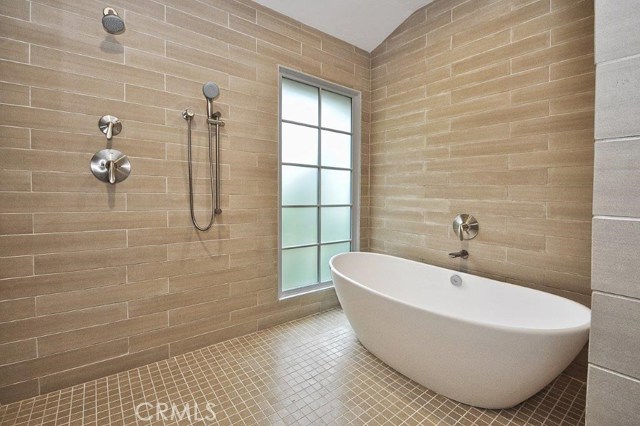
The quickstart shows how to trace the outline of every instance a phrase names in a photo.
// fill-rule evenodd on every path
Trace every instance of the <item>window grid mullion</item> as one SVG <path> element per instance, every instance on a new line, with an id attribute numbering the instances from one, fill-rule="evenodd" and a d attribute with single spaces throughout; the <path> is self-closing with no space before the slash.
<path id="1" fill-rule="evenodd" d="M 315 129 L 321 131 L 330 131 L 336 133 L 352 136 L 353 134 L 354 133 L 330 128 L 323 127 L 320 125 L 316 125 L 299 122 L 293 121 L 294 120 L 281 119 L 282 124 L 283 123 L 297 125 L 301 126 Z"/>
<path id="2" fill-rule="evenodd" d="M 323 133 L 319 130 L 317 133 L 318 166 L 317 197 L 318 204 L 317 211 L 317 240 L 318 244 L 317 253 L 317 282 L 321 283 L 321 249 L 320 244 L 322 240 L 321 234 L 322 230 L 321 218 L 322 208 L 322 199 L 321 195 L 322 185 L 322 151 L 321 147 L 322 141 L 321 134 Z M 318 128 L 321 128 L 322 121 L 322 93 L 323 89 L 319 87 L 318 90 Z"/>
<path id="3" fill-rule="evenodd" d="M 302 248 L 317 247 L 332 245 L 337 244 L 347 243 L 351 243 L 353 241 L 350 237 L 349 239 L 339 240 L 330 241 L 325 243 L 312 243 L 299 245 L 295 245 L 283 247 L 280 249 L 284 251 Z"/>
<path id="4" fill-rule="evenodd" d="M 342 171 L 352 171 L 352 168 L 345 168 L 330 166 L 313 165 L 307 164 L 298 163 L 282 162 L 281 165 L 284 166 L 290 166 L 299 167 L 319 169 L 333 170 Z"/>
<path id="5" fill-rule="evenodd" d="M 301 204 L 293 204 L 291 205 L 281 205 L 282 208 L 302 208 L 323 207 L 351 207 L 354 205 L 352 204 L 307 204 L 309 205 Z"/>
<path id="6" fill-rule="evenodd" d="M 318 243 L 308 243 L 310 244 L 295 245 L 283 247 L 281 247 L 281 251 L 282 249 L 283 251 L 296 249 L 314 247 L 319 247 L 320 244 Z"/>

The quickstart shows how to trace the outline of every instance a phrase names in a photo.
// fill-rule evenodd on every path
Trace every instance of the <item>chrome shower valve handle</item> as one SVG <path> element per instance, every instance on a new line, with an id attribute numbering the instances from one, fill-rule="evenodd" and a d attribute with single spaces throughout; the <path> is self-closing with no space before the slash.
<path id="1" fill-rule="evenodd" d="M 112 140 L 113 136 L 117 135 L 121 132 L 122 128 L 122 124 L 118 118 L 114 116 L 108 115 L 104 115 L 99 120 L 99 128 L 106 136 L 107 140 Z"/>
<path id="2" fill-rule="evenodd" d="M 108 180 L 110 184 L 115 184 L 116 180 L 115 174 L 116 168 L 116 161 L 109 161 L 107 162 L 108 168 Z"/>

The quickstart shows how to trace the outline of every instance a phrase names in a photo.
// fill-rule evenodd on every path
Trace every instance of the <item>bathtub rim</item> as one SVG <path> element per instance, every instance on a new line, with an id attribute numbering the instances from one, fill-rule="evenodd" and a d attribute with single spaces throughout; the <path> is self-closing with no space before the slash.
<path id="1" fill-rule="evenodd" d="M 579 303 L 567 298 L 543 291 L 531 288 L 495 280 L 464 272 L 456 271 L 442 267 L 387 254 L 368 252 L 346 252 L 335 255 L 329 260 L 330 270 L 341 278 L 365 290 L 383 298 L 410 308 L 429 312 L 429 313 L 461 323 L 476 326 L 488 327 L 500 331 L 533 334 L 560 335 L 587 332 L 591 329 L 591 309 Z M 514 326 L 479 320 L 473 320 L 457 317 L 450 314 L 434 311 L 399 299 L 385 294 L 359 283 L 340 272 L 334 267 L 333 260 L 339 257 L 345 257 L 354 255 L 355 254 L 376 257 L 384 257 L 397 259 L 404 262 L 415 263 L 429 267 L 435 268 L 455 274 L 460 274 L 469 275 L 493 281 L 503 285 L 514 287 L 520 290 L 534 292 L 543 294 L 547 297 L 563 299 L 565 303 L 570 303 L 576 305 L 584 310 L 588 311 L 588 321 L 577 326 L 557 328 L 549 328 Z"/>

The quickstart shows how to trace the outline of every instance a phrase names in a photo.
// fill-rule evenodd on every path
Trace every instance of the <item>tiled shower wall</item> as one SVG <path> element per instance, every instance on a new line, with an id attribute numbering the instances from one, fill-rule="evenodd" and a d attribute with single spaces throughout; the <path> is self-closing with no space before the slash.
<path id="1" fill-rule="evenodd" d="M 590 304 L 590 269 L 594 107 L 593 0 L 437 0 L 407 19 L 372 55 L 371 184 L 371 250 L 416 259 L 551 292 Z M 473 214 L 481 224 L 477 238 L 461 243 L 452 232 L 452 219 L 459 213 Z M 569 372 L 584 378 L 586 360 L 585 351 Z M 468 260 L 449 259 L 447 253 L 465 248 L 471 253 Z"/>
<path id="2" fill-rule="evenodd" d="M 587 421 L 590 426 L 640 425 L 638 405 L 640 399 L 640 302 L 640 265 L 637 252 L 640 245 L 640 111 L 640 35 L 637 30 L 640 23 L 640 11 L 637 0 L 623 0 L 615 2 L 596 0 L 596 117 L 595 126 L 596 146 L 595 151 L 593 227 L 593 304 L 587 400 Z"/>
<path id="3" fill-rule="evenodd" d="M 368 134 L 370 54 L 243 0 L 114 0 L 109 3 L 124 17 L 128 30 L 118 37 L 106 34 L 99 23 L 105 2 L 87 0 L 0 1 L 0 363 L 0 402 L 21 399 L 189 351 L 215 342 L 329 308 L 337 303 L 333 290 L 277 302 L 277 159 L 278 63 L 363 92 L 362 249 L 367 249 Z M 222 213 L 211 232 L 197 233 L 190 222 L 187 180 L 186 124 L 180 114 L 186 106 L 195 110 L 194 131 L 198 217 L 201 222 L 207 219 L 206 138 L 202 84 L 210 80 L 220 85 L 221 96 L 213 102 L 227 123 L 222 130 Z M 91 155 L 109 146 L 130 156 L 132 176 L 113 188 L 95 179 L 88 168 Z M 120 117 L 123 132 L 108 143 L 97 127 L 98 118 L 106 113 Z"/>

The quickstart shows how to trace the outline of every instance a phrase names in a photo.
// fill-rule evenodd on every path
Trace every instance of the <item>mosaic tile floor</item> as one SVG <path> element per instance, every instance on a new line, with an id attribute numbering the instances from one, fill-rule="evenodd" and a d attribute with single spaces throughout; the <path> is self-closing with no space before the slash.
<path id="1" fill-rule="evenodd" d="M 342 311 L 337 309 L 211 346 L 177 357 L 41 396 L 0 407 L 0 425 L 334 425 L 584 425 L 585 383 L 563 376 L 526 402 L 509 410 L 482 410 L 452 401 L 413 382 L 386 366 L 359 344 Z"/>

